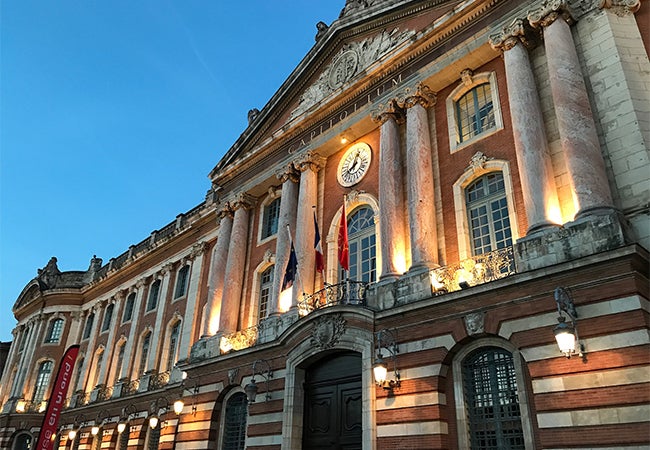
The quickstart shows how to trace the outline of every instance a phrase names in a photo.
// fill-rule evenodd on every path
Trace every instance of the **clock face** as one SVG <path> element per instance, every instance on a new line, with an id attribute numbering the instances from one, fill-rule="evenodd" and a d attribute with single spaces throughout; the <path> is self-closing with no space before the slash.
<path id="1" fill-rule="evenodd" d="M 340 161 L 337 174 L 338 182 L 344 187 L 349 187 L 359 182 L 366 174 L 370 165 L 372 154 L 370 146 L 365 143 L 357 143 L 347 150 Z"/>

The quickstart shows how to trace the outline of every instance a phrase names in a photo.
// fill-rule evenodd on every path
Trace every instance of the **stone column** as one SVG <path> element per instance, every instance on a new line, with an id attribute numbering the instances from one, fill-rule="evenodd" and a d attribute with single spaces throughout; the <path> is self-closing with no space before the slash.
<path id="1" fill-rule="evenodd" d="M 508 97 L 520 179 L 528 224 L 527 234 L 552 225 L 550 213 L 554 209 L 559 212 L 559 205 L 540 103 L 527 49 L 533 45 L 531 30 L 523 20 L 518 20 L 511 25 L 505 28 L 502 33 L 491 37 L 492 47 L 503 52 L 508 90 Z"/>
<path id="2" fill-rule="evenodd" d="M 125 300 L 125 291 L 119 291 L 116 296 L 110 299 L 108 303 L 114 305 L 105 352 L 104 360 L 99 377 L 99 383 L 101 384 L 103 379 L 105 385 L 108 386 L 113 381 L 108 377 L 111 370 L 111 365 L 113 361 L 113 355 L 115 344 L 115 336 L 119 329 L 120 319 L 119 315 L 120 311 L 120 305 L 123 305 Z M 106 315 L 106 308 L 104 313 Z"/>
<path id="3" fill-rule="evenodd" d="M 186 302 L 185 311 L 182 324 L 182 333 L 180 338 L 179 351 L 179 360 L 187 359 L 190 355 L 190 351 L 192 339 L 196 330 L 201 325 L 198 321 L 197 308 L 200 286 L 203 285 L 201 278 L 202 270 L 204 262 L 207 258 L 206 253 L 208 246 L 207 242 L 200 242 L 193 245 L 192 249 L 186 260 L 191 262 L 191 268 L 189 276 L 189 283 L 187 289 Z"/>
<path id="4" fill-rule="evenodd" d="M 219 332 L 226 334 L 231 333 L 237 330 L 240 311 L 241 297 L 243 287 L 245 264 L 247 245 L 249 241 L 248 231 L 249 225 L 249 211 L 253 203 L 253 198 L 242 192 L 233 203 L 231 203 L 234 213 L 230 242 L 234 245 L 229 246 L 225 273 L 223 283 L 223 290 L 219 323 Z"/>
<path id="5" fill-rule="evenodd" d="M 163 323 L 163 316 L 164 318 L 168 302 L 167 300 L 170 292 L 173 288 L 170 284 L 171 278 L 171 273 L 174 269 L 172 263 L 165 263 L 157 276 L 162 278 L 158 302 L 156 309 L 156 313 L 151 340 L 146 371 L 158 370 L 160 361 L 160 347 L 165 330 Z"/>
<path id="6" fill-rule="evenodd" d="M 216 245 L 212 257 L 208 279 L 208 299 L 206 307 L 205 329 L 201 331 L 203 336 L 213 335 L 219 330 L 219 325 L 224 277 L 228 255 L 233 223 L 233 211 L 230 204 L 226 203 L 217 214 L 220 221 Z"/>
<path id="7" fill-rule="evenodd" d="M 277 314 L 280 310 L 279 300 L 284 274 L 289 257 L 290 251 L 290 242 L 287 230 L 287 224 L 291 230 L 296 230 L 296 218 L 299 192 L 298 187 L 299 175 L 293 163 L 292 162 L 276 175 L 282 183 L 281 199 L 277 234 L 276 239 L 275 262 L 273 284 L 273 289 L 268 307 L 269 314 Z"/>
<path id="8" fill-rule="evenodd" d="M 420 84 L 413 90 L 406 90 L 403 105 L 406 110 L 406 178 L 407 200 L 410 235 L 411 263 L 410 271 L 433 268 L 438 266 L 438 253 L 436 219 L 430 133 L 427 109 L 435 104 L 436 96 L 427 86 Z"/>
<path id="9" fill-rule="evenodd" d="M 542 7 L 527 17 L 533 27 L 542 27 L 551 88 L 561 142 L 565 156 L 575 201 L 578 211 L 576 217 L 590 214 L 599 209 L 613 209 L 613 204 L 595 124 L 577 54 L 568 21 L 572 20 L 565 5 L 560 2 L 545 2 Z"/>
<path id="10" fill-rule="evenodd" d="M 136 363 L 134 359 L 137 352 L 134 348 L 140 336 L 140 318 L 144 308 L 142 305 L 146 300 L 144 297 L 146 281 L 146 278 L 141 278 L 136 281 L 135 288 L 136 297 L 135 298 L 133 313 L 129 329 L 128 338 L 125 344 L 125 350 L 124 361 L 121 372 L 120 378 L 130 378 L 135 372 Z M 127 298 L 130 293 L 127 293 Z"/>
<path id="11" fill-rule="evenodd" d="M 398 123 L 403 122 L 404 118 L 403 112 L 394 99 L 385 104 L 380 106 L 380 110 L 373 114 L 373 120 L 381 124 L 380 133 L 379 190 L 379 216 L 381 239 L 381 279 L 396 278 L 406 270 L 406 237 L 404 221 L 403 200 L 403 183 L 399 128 Z"/>
<path id="12" fill-rule="evenodd" d="M 300 172 L 300 182 L 296 216 L 295 247 L 298 264 L 298 279 L 294 285 L 292 300 L 292 307 L 297 306 L 298 296 L 303 293 L 310 294 L 314 292 L 315 258 L 314 243 L 315 231 L 313 221 L 313 206 L 317 204 L 318 184 L 318 171 L 325 166 L 325 159 L 316 153 L 310 151 L 303 155 L 295 162 L 295 166 Z"/>

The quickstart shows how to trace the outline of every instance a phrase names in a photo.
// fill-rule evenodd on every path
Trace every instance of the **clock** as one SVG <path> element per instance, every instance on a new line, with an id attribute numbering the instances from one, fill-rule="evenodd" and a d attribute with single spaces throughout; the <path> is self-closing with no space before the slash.
<path id="1" fill-rule="evenodd" d="M 367 172 L 371 162 L 372 154 L 371 147 L 367 144 L 362 142 L 353 145 L 344 154 L 339 163 L 337 177 L 339 184 L 344 187 L 350 187 L 360 182 Z"/>

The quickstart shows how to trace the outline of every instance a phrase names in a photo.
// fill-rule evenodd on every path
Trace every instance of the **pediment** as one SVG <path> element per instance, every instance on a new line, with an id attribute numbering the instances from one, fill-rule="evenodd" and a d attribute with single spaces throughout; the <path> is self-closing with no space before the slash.
<path id="1" fill-rule="evenodd" d="M 209 175 L 215 184 L 220 184 L 220 175 L 243 161 L 252 161 L 257 153 L 266 151 L 267 147 L 307 128 L 310 121 L 332 112 L 357 90 L 376 81 L 387 68 L 394 65 L 410 51 L 413 43 L 424 30 L 431 28 L 433 23 L 461 2 L 444 0 L 433 1 L 393 0 L 348 0 L 341 16 L 328 27 L 322 24 L 314 46 L 262 110 L 250 110 L 248 127 Z"/>

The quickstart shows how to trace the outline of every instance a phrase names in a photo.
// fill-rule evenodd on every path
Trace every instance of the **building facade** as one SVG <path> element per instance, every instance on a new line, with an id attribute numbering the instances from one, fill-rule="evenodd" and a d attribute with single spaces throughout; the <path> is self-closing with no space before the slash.
<path id="1" fill-rule="evenodd" d="M 93 256 L 87 271 L 60 272 L 54 257 L 22 291 L 12 310 L 18 321 L 0 385 L 0 447 L 27 450 L 37 438 L 60 358 L 71 344 L 81 346 L 54 444 L 58 449 L 475 449 L 648 448 L 650 444 L 650 340 L 648 318 L 650 83 L 650 12 L 639 0 L 514 1 L 347 0 L 337 21 L 318 24 L 315 45 L 262 110 L 250 110 L 248 127 L 209 174 L 213 185 L 203 202 L 107 263 Z M 562 352 L 553 335 L 576 338 Z M 384 367 L 386 379 L 377 379 L 372 370 Z"/>

